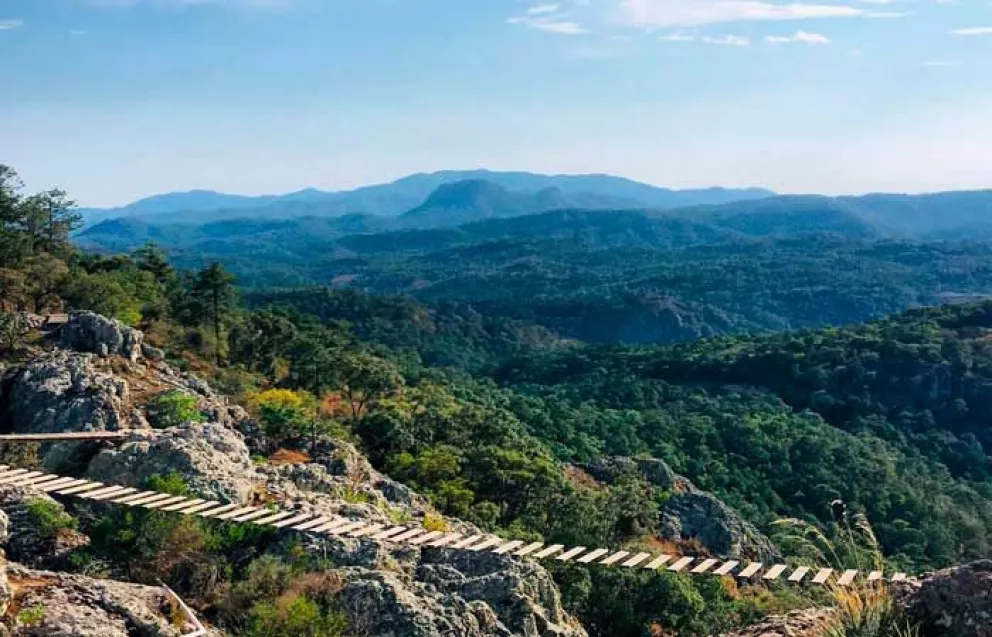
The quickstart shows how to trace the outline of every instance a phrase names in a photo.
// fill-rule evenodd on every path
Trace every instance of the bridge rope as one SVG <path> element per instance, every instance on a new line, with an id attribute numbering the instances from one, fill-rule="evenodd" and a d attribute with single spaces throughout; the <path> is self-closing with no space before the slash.
<path id="1" fill-rule="evenodd" d="M 0 465 L 0 485 L 29 487 L 51 495 L 148 509 L 234 523 L 248 523 L 287 531 L 350 538 L 358 538 L 388 544 L 508 555 L 536 560 L 550 560 L 608 567 L 635 568 L 697 575 L 730 576 L 743 580 L 841 586 L 885 581 L 894 582 L 909 579 L 906 573 L 897 572 L 887 577 L 882 571 L 836 570 L 828 567 L 792 566 L 783 563 L 767 565 L 760 562 L 731 560 L 584 547 L 509 540 L 490 534 L 465 535 L 411 526 L 394 526 L 320 513 L 227 503 L 108 484 Z"/>

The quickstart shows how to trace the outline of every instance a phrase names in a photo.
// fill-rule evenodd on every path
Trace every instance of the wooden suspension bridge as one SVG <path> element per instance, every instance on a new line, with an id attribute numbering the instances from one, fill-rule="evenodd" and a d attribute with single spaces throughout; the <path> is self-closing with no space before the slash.
<path id="1" fill-rule="evenodd" d="M 330 536 L 365 539 L 388 544 L 490 553 L 539 560 L 550 560 L 608 567 L 637 568 L 699 575 L 731 576 L 742 580 L 783 581 L 794 584 L 850 586 L 858 583 L 895 582 L 908 579 L 906 573 L 894 573 L 888 577 L 881 571 L 837 570 L 830 568 L 754 562 L 616 550 L 509 540 L 488 534 L 465 535 L 415 527 L 395 526 L 318 513 L 225 503 L 62 476 L 0 465 L 0 485 L 30 487 L 52 495 L 136 507 L 235 523 L 249 523 L 284 530 Z"/>

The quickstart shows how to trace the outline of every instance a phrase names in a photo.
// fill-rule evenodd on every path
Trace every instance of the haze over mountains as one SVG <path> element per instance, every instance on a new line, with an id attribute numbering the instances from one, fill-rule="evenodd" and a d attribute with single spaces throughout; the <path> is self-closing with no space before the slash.
<path id="1" fill-rule="evenodd" d="M 627 207 L 654 207 L 663 208 L 720 203 L 768 196 L 775 193 L 761 188 L 730 189 L 720 188 L 676 190 L 654 186 L 611 175 L 546 175 L 523 172 L 500 172 L 485 170 L 468 170 L 413 174 L 390 183 L 366 186 L 352 190 L 336 192 L 307 189 L 283 195 L 244 196 L 201 190 L 155 195 L 118 208 L 85 208 L 80 210 L 88 224 L 112 218 L 157 218 L 167 214 L 169 222 L 203 222 L 235 217 L 282 218 L 305 216 L 330 217 L 351 214 L 398 216 L 426 203 L 430 195 L 440 187 L 457 182 L 485 182 L 510 191 L 535 195 L 536 201 L 524 208 L 540 208 L 541 201 L 550 205 L 542 209 L 558 207 L 608 208 Z M 489 196 L 500 196 L 500 192 L 490 192 Z"/>

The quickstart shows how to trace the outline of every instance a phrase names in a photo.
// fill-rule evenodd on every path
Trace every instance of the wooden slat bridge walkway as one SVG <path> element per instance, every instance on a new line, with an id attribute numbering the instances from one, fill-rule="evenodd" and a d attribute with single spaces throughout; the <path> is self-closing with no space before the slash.
<path id="1" fill-rule="evenodd" d="M 128 439 L 132 433 L 131 429 L 118 431 L 98 431 L 28 434 L 0 434 L 0 444 L 7 443 L 37 443 L 70 442 L 103 441 L 119 442 Z"/>
<path id="2" fill-rule="evenodd" d="M 318 513 L 225 503 L 107 484 L 0 465 L 0 484 L 31 487 L 55 496 L 71 497 L 225 521 L 269 526 L 277 529 L 352 538 L 361 538 L 384 543 L 490 553 L 542 560 L 548 559 L 609 567 L 638 568 L 703 575 L 730 576 L 743 580 L 784 581 L 793 584 L 810 583 L 820 585 L 848 586 L 860 582 L 898 581 L 907 579 L 906 573 L 896 573 L 887 578 L 881 570 L 862 571 L 773 564 L 684 556 L 581 547 L 568 548 L 558 544 L 546 546 L 541 542 L 527 543 L 486 534 L 468 536 L 416 527 L 395 526 Z"/>

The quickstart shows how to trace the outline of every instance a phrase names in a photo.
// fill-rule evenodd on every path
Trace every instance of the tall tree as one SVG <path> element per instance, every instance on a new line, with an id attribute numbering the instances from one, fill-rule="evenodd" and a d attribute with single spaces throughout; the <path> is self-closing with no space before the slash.
<path id="1" fill-rule="evenodd" d="M 52 189 L 28 197 L 21 203 L 25 210 L 24 215 L 36 251 L 59 255 L 64 255 L 69 247 L 69 235 L 81 225 L 82 217 L 75 209 L 75 202 L 69 199 L 65 191 L 57 189 Z"/>
<path id="2" fill-rule="evenodd" d="M 235 292 L 234 287 L 235 277 L 223 268 L 221 264 L 214 262 L 199 272 L 194 282 L 191 292 L 201 314 L 201 319 L 204 318 L 212 324 L 215 338 L 215 358 L 218 365 L 222 363 L 221 340 L 221 329 L 223 321 L 230 311 L 234 302 Z"/>
<path id="3" fill-rule="evenodd" d="M 24 223 L 21 190 L 23 185 L 15 170 L 8 166 L 0 164 L 0 268 L 16 266 L 25 255 L 26 251 L 26 235 L 24 231 Z"/>

